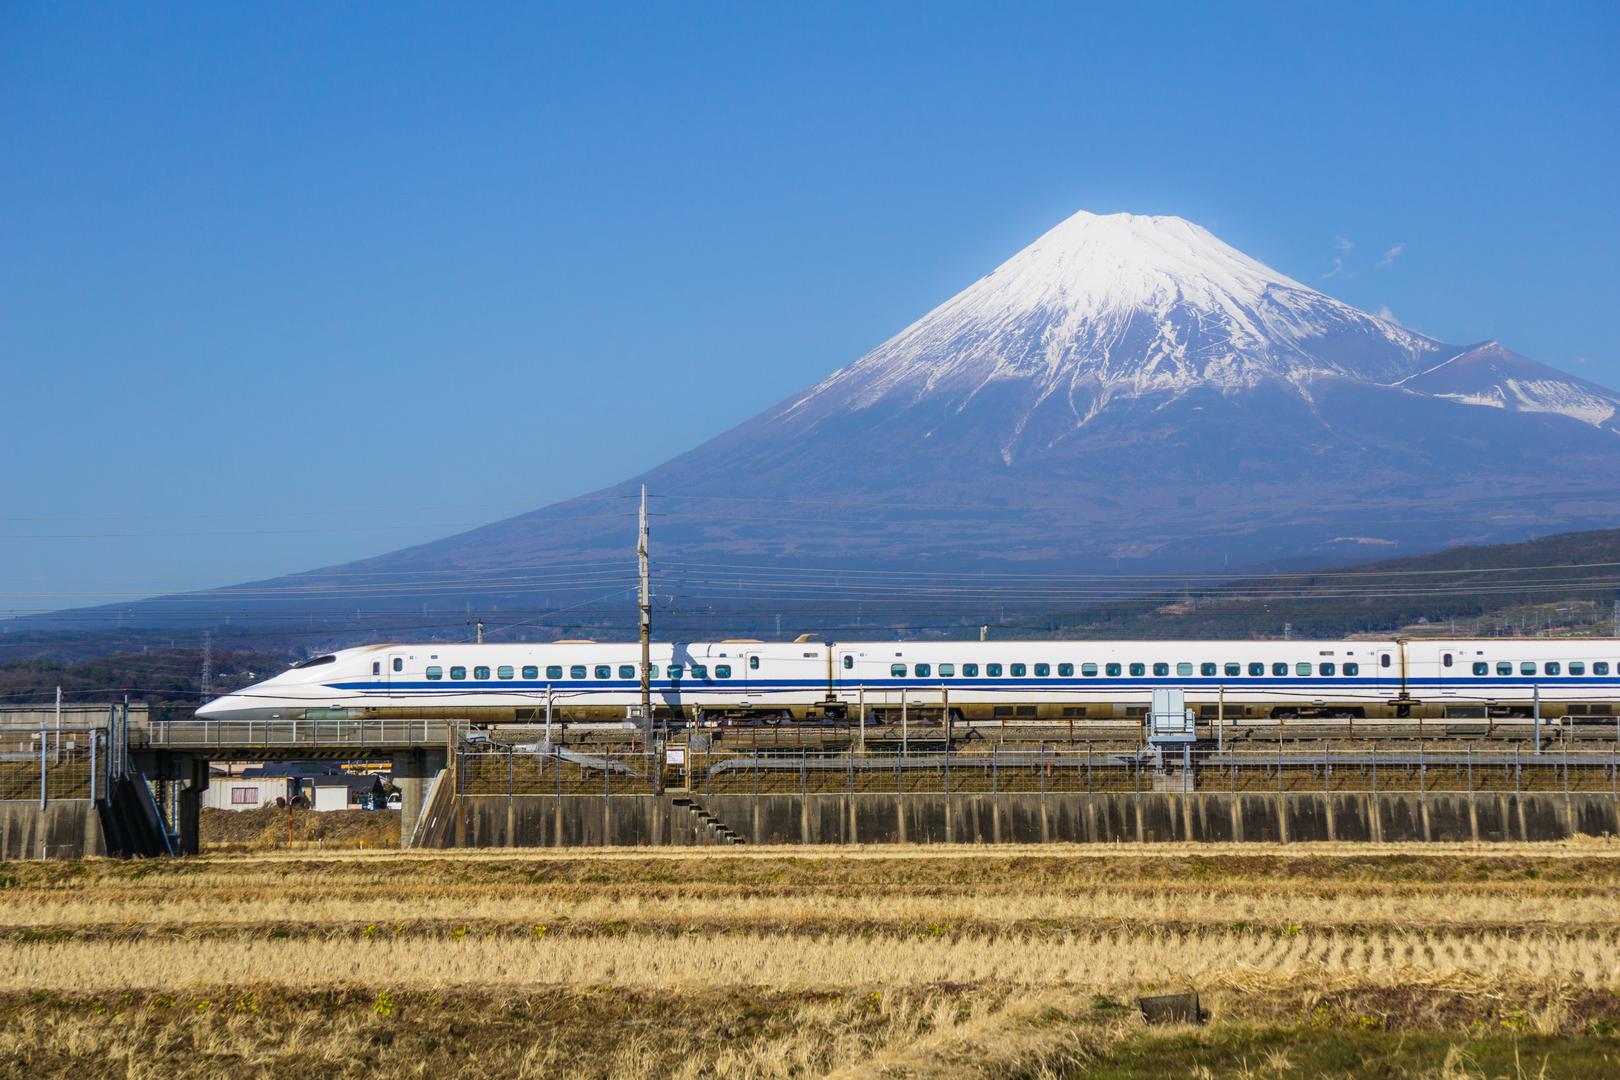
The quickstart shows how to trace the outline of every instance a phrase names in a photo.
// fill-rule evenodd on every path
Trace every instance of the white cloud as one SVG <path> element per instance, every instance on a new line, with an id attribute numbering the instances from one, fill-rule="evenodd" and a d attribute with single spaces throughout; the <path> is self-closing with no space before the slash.
<path id="1" fill-rule="evenodd" d="M 1387 249 L 1379 261 L 1377 265 L 1381 268 L 1387 267 L 1391 265 L 1403 254 L 1405 246 L 1404 242 L 1397 242 Z"/>
<path id="2" fill-rule="evenodd" d="M 1334 245 L 1336 250 L 1343 254 L 1347 254 L 1355 248 L 1355 242 L 1346 236 L 1340 236 L 1336 240 Z"/>
<path id="3" fill-rule="evenodd" d="M 1333 257 L 1333 265 L 1331 269 L 1323 275 L 1323 279 L 1329 279 L 1345 275 L 1344 259 L 1340 256 Z"/>

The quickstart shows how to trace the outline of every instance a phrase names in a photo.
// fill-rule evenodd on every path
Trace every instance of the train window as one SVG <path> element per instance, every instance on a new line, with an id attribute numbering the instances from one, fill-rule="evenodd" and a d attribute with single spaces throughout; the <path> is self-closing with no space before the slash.
<path id="1" fill-rule="evenodd" d="M 842 665 L 845 670 L 852 670 L 854 663 L 854 657 L 850 654 L 845 654 L 842 659 Z M 758 669 L 758 657 L 750 657 L 750 668 Z"/>
<path id="2" fill-rule="evenodd" d="M 1162 662 L 1155 662 L 1152 668 L 1154 676 L 1162 677 L 1169 675 L 1169 664 Z"/>
<path id="3" fill-rule="evenodd" d="M 1311 664 L 1308 662 L 1298 662 L 1295 666 L 1295 672 L 1297 676 L 1309 676 L 1311 673 Z"/>
<path id="4" fill-rule="evenodd" d="M 906 665 L 902 664 L 891 664 L 890 673 L 892 677 L 904 677 L 906 674 Z"/>
<path id="5" fill-rule="evenodd" d="M 1131 676 L 1138 677 L 1145 675 L 1146 671 L 1146 667 L 1144 663 L 1137 662 L 1129 664 L 1129 671 Z"/>
<path id="6" fill-rule="evenodd" d="M 1237 677 L 1241 675 L 1242 669 L 1240 662 L 1227 662 L 1224 666 L 1224 674 L 1229 677 Z"/>
<path id="7" fill-rule="evenodd" d="M 1264 663 L 1253 662 L 1248 665 L 1248 672 L 1249 676 L 1254 677 L 1264 676 L 1265 672 Z"/>
<path id="8" fill-rule="evenodd" d="M 450 676 L 452 680 L 462 680 L 466 679 L 466 668 L 463 666 L 452 666 L 450 669 Z"/>
<path id="9" fill-rule="evenodd" d="M 572 679 L 583 679 L 587 677 L 587 668 L 583 665 L 571 665 L 569 671 L 569 677 Z"/>
<path id="10" fill-rule="evenodd" d="M 333 663 L 337 660 L 335 654 L 326 654 L 295 664 L 291 665 L 291 669 L 302 669 L 317 666 L 321 666 Z"/>
<path id="11" fill-rule="evenodd" d="M 1569 674 L 1572 676 L 1582 676 L 1586 674 L 1586 666 L 1584 662 L 1576 661 L 1569 662 Z"/>
<path id="12" fill-rule="evenodd" d="M 1318 665 L 1320 675 L 1325 676 L 1333 676 L 1336 672 L 1336 665 L 1331 662 L 1325 662 Z"/>
<path id="13" fill-rule="evenodd" d="M 1202 676 L 1208 677 L 1217 675 L 1217 665 L 1211 662 L 1207 662 L 1200 665 L 1200 672 Z"/>
<path id="14" fill-rule="evenodd" d="M 474 671 L 474 679 L 479 680 L 488 680 L 490 677 L 490 668 L 487 666 L 475 666 Z"/>
<path id="15" fill-rule="evenodd" d="M 439 666 L 430 666 L 426 668 L 426 678 L 431 681 L 441 680 L 443 677 L 443 669 Z"/>
<path id="16" fill-rule="evenodd" d="M 594 677 L 598 679 L 610 679 L 612 676 L 612 670 L 611 665 L 594 665 Z"/>
<path id="17" fill-rule="evenodd" d="M 939 675 L 942 677 L 953 677 L 956 673 L 956 665 L 952 663 L 941 663 L 939 666 Z"/>
<path id="18" fill-rule="evenodd" d="M 1027 666 L 1022 663 L 1014 663 L 1010 665 L 1010 675 L 1013 677 L 1024 677 L 1027 673 Z"/>
<path id="19" fill-rule="evenodd" d="M 374 661 L 372 664 L 372 675 L 381 675 L 381 665 L 380 661 Z"/>
<path id="20" fill-rule="evenodd" d="M 1537 672 L 1537 666 L 1536 662 L 1520 662 L 1520 675 L 1535 675 Z"/>
<path id="21" fill-rule="evenodd" d="M 1392 667 L 1392 656 L 1388 652 L 1380 655 L 1380 666 L 1386 668 Z"/>
<path id="22" fill-rule="evenodd" d="M 522 668 L 521 673 L 521 677 L 526 680 L 537 680 L 539 677 L 539 670 L 538 666 L 528 665 Z"/>
<path id="23" fill-rule="evenodd" d="M 1090 678 L 1098 677 L 1099 669 L 1097 663 L 1083 663 L 1080 668 L 1082 676 Z M 1060 667 L 1060 675 L 1062 669 Z"/>
<path id="24" fill-rule="evenodd" d="M 731 677 L 732 671 L 730 665 L 716 665 L 715 670 L 715 677 L 723 679 Z"/>
<path id="25" fill-rule="evenodd" d="M 1192 663 L 1188 662 L 1179 662 L 1176 666 L 1176 672 L 1178 676 L 1192 676 L 1194 668 Z"/>
<path id="26" fill-rule="evenodd" d="M 1273 664 L 1271 673 L 1275 676 L 1286 676 L 1288 673 L 1288 665 L 1283 662 L 1278 662 Z"/>
<path id="27" fill-rule="evenodd" d="M 962 666 L 962 675 L 965 677 L 977 677 L 979 674 L 979 665 L 971 663 L 964 663 Z"/>
<path id="28" fill-rule="evenodd" d="M 660 672 L 658 665 L 649 665 L 648 673 L 649 679 L 655 679 L 659 678 Z"/>
<path id="29" fill-rule="evenodd" d="M 1609 662 L 1603 661 L 1597 661 L 1592 664 L 1592 674 L 1598 676 L 1607 676 L 1610 672 L 1610 667 Z"/>
<path id="30" fill-rule="evenodd" d="M 1448 668 L 1453 666 L 1454 657 L 1452 653 L 1447 652 L 1442 655 L 1442 662 L 1443 666 Z"/>
<path id="31" fill-rule="evenodd" d="M 1496 672 L 1498 676 L 1508 676 L 1512 674 L 1513 668 L 1511 662 L 1502 661 L 1497 663 L 1496 668 Z"/>
<path id="32" fill-rule="evenodd" d="M 392 663 L 392 671 L 399 672 L 403 671 L 403 659 L 399 657 L 394 657 Z"/>
<path id="33" fill-rule="evenodd" d="M 931 676 L 931 665 L 924 663 L 914 664 L 914 669 L 916 677 L 921 677 L 925 678 Z"/>
<path id="34" fill-rule="evenodd" d="M 1343 666 L 1343 674 L 1347 677 L 1359 676 L 1359 663 L 1355 662 L 1346 662 Z"/>
<path id="35" fill-rule="evenodd" d="M 1108 663 L 1105 667 L 1105 673 L 1111 677 L 1117 677 L 1121 675 L 1122 671 L 1122 666 L 1118 663 Z"/>
<path id="36" fill-rule="evenodd" d="M 1562 671 L 1562 666 L 1560 662 L 1547 662 L 1544 669 L 1545 674 L 1552 676 L 1560 675 Z"/>
<path id="37" fill-rule="evenodd" d="M 563 678 L 563 668 L 559 665 L 549 665 L 546 669 L 546 678 L 554 680 Z"/>
<path id="38" fill-rule="evenodd" d="M 1058 673 L 1060 677 L 1073 677 L 1075 668 L 1072 663 L 1061 663 L 1058 667 Z M 1090 673 L 1094 676 L 1096 673 L 1096 664 L 1087 665 L 1092 669 Z"/>
<path id="39" fill-rule="evenodd" d="M 672 664 L 668 666 L 668 677 L 673 681 L 679 681 L 683 676 L 683 665 L 677 664 Z"/>
<path id="40" fill-rule="evenodd" d="M 515 678 L 515 669 L 511 666 L 503 665 L 497 667 L 496 673 L 498 679 L 509 680 Z"/>
<path id="41" fill-rule="evenodd" d="M 708 677 L 707 665 L 692 664 L 691 667 L 691 676 L 695 679 L 706 680 Z"/>
<path id="42" fill-rule="evenodd" d="M 1489 665 L 1485 662 L 1475 662 L 1472 666 L 1472 674 L 1476 676 L 1484 676 L 1489 674 Z"/>
<path id="43" fill-rule="evenodd" d="M 618 671 L 618 675 L 620 679 L 632 679 L 637 678 L 637 673 L 635 665 L 620 665 Z"/>
<path id="44" fill-rule="evenodd" d="M 1034 665 L 1034 674 L 1038 677 L 1050 677 L 1050 665 L 1045 663 L 1038 663 Z"/>
<path id="45" fill-rule="evenodd" d="M 986 665 L 986 675 L 989 677 L 1000 677 L 1003 673 L 1003 666 L 999 663 L 990 663 Z"/>

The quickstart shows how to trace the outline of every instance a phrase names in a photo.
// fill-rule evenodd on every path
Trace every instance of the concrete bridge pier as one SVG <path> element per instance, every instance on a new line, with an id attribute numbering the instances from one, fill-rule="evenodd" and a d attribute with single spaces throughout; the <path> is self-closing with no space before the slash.
<path id="1" fill-rule="evenodd" d="M 445 749 L 410 749 L 394 751 L 392 755 L 393 783 L 401 793 L 401 848 L 412 847 L 429 787 L 434 777 L 447 768 L 448 755 Z"/>

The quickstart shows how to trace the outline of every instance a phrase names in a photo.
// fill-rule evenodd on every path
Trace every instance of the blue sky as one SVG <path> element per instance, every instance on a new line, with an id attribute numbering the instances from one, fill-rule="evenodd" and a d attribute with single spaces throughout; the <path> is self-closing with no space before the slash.
<path id="1" fill-rule="evenodd" d="M 105 596 L 225 583 L 374 554 L 591 490 L 663 461 L 854 359 L 1077 209 L 1180 214 L 1299 280 L 1450 342 L 1498 338 L 1522 353 L 1619 387 L 1620 7 L 1614 4 L 866 5 L 93 5 L 22 3 L 0 7 L 0 437 L 0 610 L 52 608 Z"/>

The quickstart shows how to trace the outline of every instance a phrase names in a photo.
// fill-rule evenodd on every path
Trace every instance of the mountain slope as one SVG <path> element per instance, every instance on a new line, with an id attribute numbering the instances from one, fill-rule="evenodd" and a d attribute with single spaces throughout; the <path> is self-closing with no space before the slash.
<path id="1" fill-rule="evenodd" d="M 863 357 L 762 414 L 627 483 L 433 543 L 235 593 L 264 608 L 352 610 L 407 585 L 422 603 L 513 607 L 582 603 L 601 582 L 570 587 L 507 570 L 578 563 L 628 567 L 635 528 L 632 494 L 643 479 L 656 497 L 655 555 L 673 604 L 722 605 L 781 599 L 780 576 L 810 566 L 839 571 L 1234 570 L 1278 560 L 1348 562 L 1367 549 L 1398 554 L 1610 525 L 1620 518 L 1619 396 L 1499 348 L 1450 346 L 1353 308 L 1272 270 L 1180 218 L 1076 214 L 998 268 Z M 161 622 L 174 603 L 137 609 Z M 464 587 L 475 576 L 510 586 Z"/>

